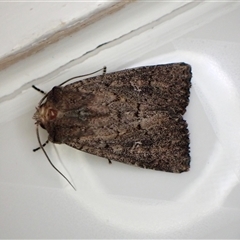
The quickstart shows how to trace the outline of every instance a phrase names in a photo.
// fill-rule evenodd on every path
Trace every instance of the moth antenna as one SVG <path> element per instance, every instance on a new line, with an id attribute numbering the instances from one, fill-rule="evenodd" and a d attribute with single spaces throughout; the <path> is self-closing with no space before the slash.
<path id="1" fill-rule="evenodd" d="M 54 169 L 68 182 L 76 192 L 76 189 L 73 185 L 67 178 L 68 177 L 64 176 L 64 174 L 59 171 L 54 165 L 51 161 L 46 152 L 45 149 L 44 149 L 40 139 L 38 128 L 38 125 L 36 125 L 36 131 L 37 137 L 40 147 L 44 153 L 49 162 Z"/>
<path id="2" fill-rule="evenodd" d="M 38 148 L 33 149 L 33 152 L 35 152 L 39 150 L 40 149 L 42 148 L 40 147 L 36 147 Z M 48 143 L 49 141 L 48 140 L 43 144 L 42 145 L 44 148 Z"/>
<path id="3" fill-rule="evenodd" d="M 94 74 L 98 72 L 103 71 L 103 74 L 107 73 L 106 72 L 106 67 L 104 67 L 94 72 L 86 74 L 73 77 L 65 81 L 59 85 L 57 86 L 61 86 L 68 82 L 77 78 L 88 76 Z"/>

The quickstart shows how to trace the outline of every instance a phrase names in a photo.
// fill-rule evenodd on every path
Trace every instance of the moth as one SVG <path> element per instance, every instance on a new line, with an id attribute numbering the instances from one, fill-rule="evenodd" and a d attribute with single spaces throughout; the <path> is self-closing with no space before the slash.
<path id="1" fill-rule="evenodd" d="M 192 73 L 190 65 L 182 62 L 162 65 L 146 66 L 109 73 L 104 73 L 98 76 L 92 77 L 63 86 L 56 86 L 41 100 L 33 117 L 36 121 L 36 126 L 40 126 L 48 132 L 48 140 L 53 143 L 60 144 L 66 144 L 76 149 L 108 159 L 110 163 L 113 160 L 149 169 L 178 173 L 188 171 L 190 166 L 189 139 L 189 134 L 186 122 L 183 118 L 189 99 Z M 41 149 L 45 151 L 39 139 Z"/>

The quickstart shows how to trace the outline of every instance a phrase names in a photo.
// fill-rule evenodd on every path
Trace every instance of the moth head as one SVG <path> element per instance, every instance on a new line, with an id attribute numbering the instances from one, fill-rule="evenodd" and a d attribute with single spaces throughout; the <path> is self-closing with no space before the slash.
<path id="1" fill-rule="evenodd" d="M 57 117 L 58 113 L 59 112 L 55 109 L 51 107 L 48 107 L 44 104 L 42 104 L 42 105 L 36 108 L 36 111 L 34 115 L 33 114 L 33 119 L 36 120 L 36 125 L 40 125 L 42 128 L 46 129 L 45 125 L 50 121 L 52 121 Z"/>

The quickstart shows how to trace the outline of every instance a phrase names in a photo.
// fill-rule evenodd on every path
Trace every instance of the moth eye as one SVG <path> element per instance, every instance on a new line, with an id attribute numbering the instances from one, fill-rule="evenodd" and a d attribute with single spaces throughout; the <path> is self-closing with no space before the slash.
<path id="1" fill-rule="evenodd" d="M 54 109 L 49 109 L 48 114 L 47 112 L 48 118 L 49 120 L 53 120 L 57 117 L 58 111 Z"/>
<path id="2" fill-rule="evenodd" d="M 46 129 L 44 125 L 41 123 L 40 122 L 40 126 L 44 129 Z"/>

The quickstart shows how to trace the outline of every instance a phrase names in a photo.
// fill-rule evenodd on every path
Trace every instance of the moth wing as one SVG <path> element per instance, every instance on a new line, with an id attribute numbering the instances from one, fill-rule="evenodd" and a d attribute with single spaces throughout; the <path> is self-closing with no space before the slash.
<path id="1" fill-rule="evenodd" d="M 106 93 L 117 96 L 117 101 L 134 102 L 141 105 L 141 110 L 148 111 L 150 110 L 169 111 L 176 114 L 184 114 L 189 101 L 189 89 L 191 85 L 191 79 L 192 75 L 191 70 L 191 66 L 185 63 L 175 63 L 171 64 L 159 65 L 134 68 L 89 78 L 75 83 L 70 84 L 64 87 L 65 91 L 84 93 L 93 94 Z M 131 109 L 134 110 L 135 106 Z"/>
<path id="2" fill-rule="evenodd" d="M 156 115 L 149 117 L 142 118 L 140 124 L 136 125 L 132 122 L 125 131 L 119 127 L 110 130 L 104 129 L 98 129 L 98 134 L 92 129 L 92 134 L 81 137 L 75 137 L 70 139 L 66 139 L 65 144 L 88 153 L 103 157 L 109 159 L 141 167 L 146 168 L 170 172 L 181 172 L 186 171 L 190 168 L 189 139 L 187 125 L 184 119 L 180 116 L 172 116 L 167 113 L 157 113 Z"/>
<path id="3" fill-rule="evenodd" d="M 71 84 L 61 88 L 54 88 L 46 102 L 56 108 L 58 112 L 57 118 L 48 122 L 46 128 L 49 134 L 49 140 L 56 143 L 64 143 L 77 149 L 112 160 L 140 166 L 142 167 L 172 172 L 179 172 L 188 171 L 190 162 L 189 149 L 189 139 L 186 121 L 181 116 L 185 111 L 189 101 L 189 93 L 191 74 L 191 67 L 184 63 L 169 64 L 136 68 L 117 72 L 91 78 Z M 55 95 L 61 99 L 56 102 Z"/>

